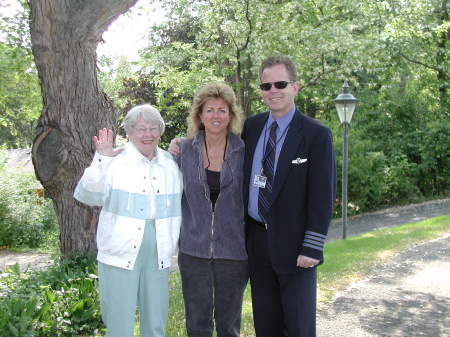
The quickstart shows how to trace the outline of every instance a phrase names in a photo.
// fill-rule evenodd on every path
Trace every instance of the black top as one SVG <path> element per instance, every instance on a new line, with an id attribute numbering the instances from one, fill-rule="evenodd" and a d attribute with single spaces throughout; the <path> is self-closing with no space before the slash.
<path id="1" fill-rule="evenodd" d="M 210 190 L 210 201 L 211 199 L 213 210 L 216 202 L 220 192 L 220 171 L 212 171 L 208 169 L 205 169 L 207 178 L 207 182 L 209 186 Z"/>

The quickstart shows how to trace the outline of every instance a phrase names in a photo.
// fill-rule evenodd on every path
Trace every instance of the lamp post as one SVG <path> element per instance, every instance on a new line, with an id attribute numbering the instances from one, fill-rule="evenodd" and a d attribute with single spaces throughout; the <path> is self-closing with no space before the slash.
<path id="1" fill-rule="evenodd" d="M 342 179 L 342 211 L 343 233 L 343 239 L 346 239 L 347 222 L 348 186 L 348 132 L 353 114 L 356 106 L 357 100 L 349 91 L 349 86 L 346 80 L 343 85 L 343 91 L 334 100 L 340 122 L 343 129 L 343 156 Z"/>

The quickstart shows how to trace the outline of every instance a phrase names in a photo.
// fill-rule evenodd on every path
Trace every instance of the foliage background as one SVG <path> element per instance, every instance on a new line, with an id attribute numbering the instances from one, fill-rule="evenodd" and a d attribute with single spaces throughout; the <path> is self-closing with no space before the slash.
<path id="1" fill-rule="evenodd" d="M 51 240 L 57 228 L 57 222 L 56 217 L 51 200 L 43 198 L 42 189 L 37 182 L 33 174 L 16 172 L 6 168 L 5 164 L 7 156 L 5 151 L 0 151 L 0 247 L 15 248 L 24 248 L 22 247 L 36 248 L 43 245 Z"/>
<path id="2" fill-rule="evenodd" d="M 31 50 L 28 22 L 28 9 L 23 7 L 12 17 L 5 15 L 5 9 L 8 1 L 0 0 L 0 144 L 9 148 L 30 147 L 33 139 L 34 128 L 42 106 L 42 101 L 38 78 Z M 25 7 L 25 0 L 21 4 Z"/>
<path id="3" fill-rule="evenodd" d="M 298 65 L 299 79 L 302 89 L 295 103 L 306 114 L 320 120 L 333 129 L 339 180 L 341 176 L 342 136 L 332 99 L 336 97 L 344 80 L 349 80 L 353 94 L 359 99 L 350 134 L 349 197 L 351 215 L 381 207 L 449 195 L 450 181 L 450 34 L 449 5 L 447 0 L 394 0 L 372 1 L 328 0 L 302 1 L 276 0 L 180 0 L 154 1 L 166 14 L 166 18 L 148 27 L 146 44 L 139 51 L 139 60 L 132 62 L 124 57 L 117 59 L 106 56 L 99 57 L 99 78 L 104 89 L 120 112 L 118 127 L 127 110 L 138 103 L 149 102 L 159 108 L 167 124 L 167 130 L 162 143 L 163 148 L 173 137 L 185 134 L 185 121 L 195 90 L 211 80 L 225 80 L 233 86 L 247 115 L 265 110 L 258 93 L 258 67 L 261 60 L 271 54 L 289 54 Z M 26 1 L 21 1 L 23 8 L 15 17 L 0 16 L 0 144 L 9 148 L 28 146 L 32 140 L 34 124 L 42 107 L 39 84 L 30 49 L 30 40 L 27 26 L 28 10 Z M 161 15 L 146 11 L 138 2 L 133 15 Z M 338 197 L 342 183 L 338 180 Z M 0 6 L 6 6 L 7 1 L 2 0 Z M 336 217 L 341 210 L 336 206 Z"/>
<path id="4" fill-rule="evenodd" d="M 449 0 L 354 0 L 171 0 L 163 1 L 151 0 L 167 12 L 166 20 L 156 25 L 149 25 L 146 45 L 141 49 L 139 61 L 103 56 L 98 59 L 100 83 L 120 112 L 119 125 L 128 108 L 146 101 L 158 107 L 168 125 L 162 146 L 172 138 L 185 133 L 185 121 L 195 90 L 211 80 L 225 80 L 233 86 L 247 115 L 265 111 L 258 93 L 258 66 L 262 59 L 271 54 L 288 54 L 299 66 L 299 78 L 302 90 L 295 103 L 306 114 L 320 120 L 333 130 L 339 180 L 341 176 L 342 137 L 332 100 L 336 97 L 344 80 L 348 80 L 359 102 L 351 129 L 349 187 L 350 215 L 383 207 L 450 195 L 450 47 Z M 84 257 L 70 261 L 61 261 L 44 273 L 20 273 L 17 268 L 0 279 L 0 331 L 6 336 L 64 336 L 101 334 L 103 329 L 100 317 L 94 259 Z M 29 11 L 27 0 L 0 0 L 0 146 L 6 148 L 30 147 L 37 119 L 43 108 L 38 78 L 31 51 L 28 24 Z M 33 192 L 34 181 L 33 176 L 7 172 L 0 163 L 0 246 L 17 247 L 42 245 L 48 232 L 55 233 L 55 215 L 49 202 Z M 12 1 L 22 4 L 16 16 L 7 16 L 3 10 Z M 182 304 L 178 304 L 177 324 L 169 324 L 182 332 Z M 171 288 L 179 287 L 179 279 L 171 279 Z M 156 14 L 143 11 L 137 14 L 150 16 Z M 363 245 L 362 255 L 367 256 L 367 245 Z M 338 198 L 335 216 L 339 216 Z M 170 300 L 181 300 L 179 295 Z M 428 225 L 423 232 L 430 233 Z M 338 180 L 339 197 L 341 184 Z"/>

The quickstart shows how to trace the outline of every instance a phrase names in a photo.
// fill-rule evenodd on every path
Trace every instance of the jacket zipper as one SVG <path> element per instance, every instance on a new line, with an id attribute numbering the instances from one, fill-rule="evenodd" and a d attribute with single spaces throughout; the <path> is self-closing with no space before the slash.
<path id="1" fill-rule="evenodd" d="M 211 247 L 210 251 L 211 257 L 212 259 L 214 256 L 214 244 L 213 240 L 214 238 L 214 220 L 215 214 L 213 209 L 212 211 L 212 216 L 211 233 Z M 211 210 L 212 208 L 212 203 L 211 205 Z"/>

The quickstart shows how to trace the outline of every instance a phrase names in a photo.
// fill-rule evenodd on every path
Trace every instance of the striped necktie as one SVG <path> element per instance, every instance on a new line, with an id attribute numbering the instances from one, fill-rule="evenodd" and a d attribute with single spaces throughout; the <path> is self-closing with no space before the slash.
<path id="1" fill-rule="evenodd" d="M 259 214 L 266 223 L 266 214 L 268 213 L 270 204 L 269 203 L 270 196 L 272 192 L 273 181 L 274 177 L 275 151 L 276 152 L 275 145 L 276 147 L 276 130 L 278 126 L 276 121 L 274 121 L 271 126 L 269 138 L 267 142 L 263 157 L 262 167 L 263 171 L 263 175 L 267 178 L 265 188 L 260 188 L 258 198 L 258 206 Z"/>

